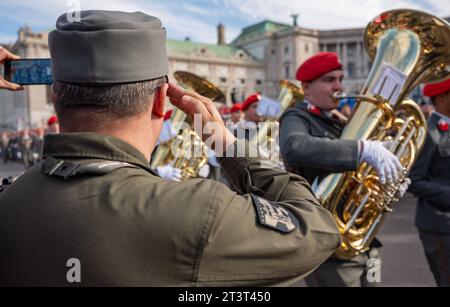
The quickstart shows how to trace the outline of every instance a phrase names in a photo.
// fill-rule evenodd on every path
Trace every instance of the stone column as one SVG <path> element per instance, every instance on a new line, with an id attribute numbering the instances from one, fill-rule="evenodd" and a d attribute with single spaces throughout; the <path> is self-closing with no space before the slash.
<path id="1" fill-rule="evenodd" d="M 347 43 L 345 42 L 343 43 L 342 44 L 342 63 L 346 72 L 345 76 L 346 75 L 348 78 L 348 67 L 347 50 Z"/>
<path id="2" fill-rule="evenodd" d="M 363 73 L 362 58 L 363 55 L 362 54 L 361 44 L 360 42 L 356 42 L 356 77 L 359 78 L 361 77 Z"/>

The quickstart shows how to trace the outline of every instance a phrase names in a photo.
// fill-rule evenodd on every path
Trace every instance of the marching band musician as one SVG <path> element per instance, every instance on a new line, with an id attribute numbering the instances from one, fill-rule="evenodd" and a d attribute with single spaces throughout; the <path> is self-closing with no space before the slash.
<path id="1" fill-rule="evenodd" d="M 231 117 L 230 119 L 231 121 L 234 125 L 240 125 L 243 121 L 243 114 L 242 109 L 242 105 L 243 104 L 237 103 L 233 105 L 230 111 Z"/>
<path id="2" fill-rule="evenodd" d="M 52 115 L 47 121 L 47 128 L 46 133 L 49 134 L 58 134 L 60 131 L 59 123 L 58 119 L 56 115 Z"/>
<path id="3" fill-rule="evenodd" d="M 247 98 L 242 105 L 242 109 L 245 113 L 245 120 L 247 124 L 253 123 L 257 125 L 259 123 L 263 120 L 263 116 L 262 118 L 257 112 L 258 104 L 262 97 L 259 93 L 255 93 L 247 97 Z"/>
<path id="4" fill-rule="evenodd" d="M 157 146 L 161 145 L 170 141 L 177 136 L 177 132 L 174 128 L 170 119 L 173 113 L 173 109 L 170 109 L 165 113 L 163 123 L 159 137 L 158 136 Z M 178 168 L 176 168 L 169 164 L 157 166 L 155 170 L 161 178 L 174 181 L 180 181 L 182 178 L 182 171 Z M 154 153 L 157 151 L 155 149 Z"/>
<path id="5" fill-rule="evenodd" d="M 339 116 L 335 115 L 339 102 L 333 98 L 333 94 L 343 91 L 342 81 L 344 76 L 341 64 L 336 53 L 322 52 L 308 59 L 298 69 L 296 77 L 302 84 L 306 97 L 284 113 L 281 119 L 280 136 L 280 146 L 287 170 L 305 177 L 311 185 L 315 180 L 318 184 L 323 178 L 332 173 L 350 171 L 355 171 L 360 163 L 364 161 L 375 168 L 382 183 L 391 182 L 396 178 L 401 165 L 397 158 L 379 142 L 369 141 L 343 140 L 339 139 L 346 122 Z M 379 254 L 377 248 L 381 245 L 375 240 L 373 246 L 369 251 L 350 260 L 343 260 L 332 257 L 307 278 L 307 284 L 311 286 L 371 286 L 376 284 L 366 282 L 366 267 L 369 259 L 379 259 Z M 406 193 L 407 183 L 401 187 L 401 193 Z"/>
<path id="6" fill-rule="evenodd" d="M 450 79 L 440 83 L 425 85 L 424 90 L 424 95 L 430 97 L 436 109 L 428 121 L 428 133 L 426 143 L 412 171 L 411 176 L 412 183 L 409 191 L 419 197 L 416 213 L 416 223 L 428 263 L 438 286 L 450 286 L 450 166 L 450 136 L 449 132 L 450 118 Z"/>

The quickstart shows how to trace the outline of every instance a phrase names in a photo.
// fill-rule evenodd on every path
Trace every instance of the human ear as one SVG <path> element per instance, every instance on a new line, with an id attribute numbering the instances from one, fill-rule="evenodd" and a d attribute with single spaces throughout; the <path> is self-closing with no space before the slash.
<path id="1" fill-rule="evenodd" d="M 158 88 L 154 95 L 153 102 L 152 114 L 159 118 L 163 118 L 164 116 L 165 102 L 167 94 L 168 87 L 169 87 L 167 83 L 165 83 L 165 84 Z"/>

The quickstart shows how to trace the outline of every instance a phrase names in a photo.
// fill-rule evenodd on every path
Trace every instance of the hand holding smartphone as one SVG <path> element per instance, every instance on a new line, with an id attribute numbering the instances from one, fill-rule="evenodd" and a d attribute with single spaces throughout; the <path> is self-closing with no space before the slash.
<path id="1" fill-rule="evenodd" d="M 0 64 L 4 64 L 5 61 L 12 60 L 16 60 L 20 58 L 20 57 L 11 53 L 6 49 L 4 47 L 0 46 Z M 14 83 L 12 83 L 6 80 L 0 75 L 0 89 L 6 89 L 14 91 L 18 90 L 22 90 L 23 88 L 22 86 Z"/>
<path id="2" fill-rule="evenodd" d="M 51 64 L 51 59 L 18 59 L 14 60 L 6 60 L 4 63 L 4 77 L 6 81 L 22 85 L 31 85 L 48 84 L 52 84 L 53 82 Z"/>
<path id="3" fill-rule="evenodd" d="M 0 75 L 0 88 L 11 90 L 22 90 L 24 85 L 51 84 L 53 83 L 51 64 L 51 59 L 20 59 L 20 57 L 10 52 L 0 45 L 0 64 L 4 64 L 4 77 Z"/>

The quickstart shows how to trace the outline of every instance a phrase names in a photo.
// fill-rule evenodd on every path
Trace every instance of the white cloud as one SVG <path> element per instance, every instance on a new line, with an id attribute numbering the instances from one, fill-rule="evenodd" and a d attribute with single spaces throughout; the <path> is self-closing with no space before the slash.
<path id="1" fill-rule="evenodd" d="M 227 40 L 230 41 L 238 35 L 243 27 L 268 19 L 290 24 L 292 21 L 290 15 L 296 13 L 300 14 L 299 22 L 301 26 L 316 29 L 324 29 L 364 27 L 368 21 L 383 11 L 400 8 L 410 8 L 427 11 L 438 16 L 450 16 L 450 1 L 446 0 L 317 0 L 310 1 L 290 0 L 179 0 L 167 1 L 153 0 L 81 0 L 81 10 L 94 9 L 131 11 L 139 10 L 159 17 L 168 31 L 168 37 L 182 39 L 187 36 L 196 41 L 216 43 L 216 27 L 219 22 L 224 22 L 226 27 Z M 6 21 L 19 25 L 28 24 L 34 29 L 46 30 L 54 26 L 57 17 L 72 6 L 75 0 L 44 0 L 38 1 L 16 0 L 8 4 L 0 4 L 0 19 L 3 23 L 0 27 L 0 41 L 13 37 L 17 29 L 6 31 L 3 25 Z"/>
<path id="2" fill-rule="evenodd" d="M 311 28 L 318 29 L 327 29 L 351 27 L 363 27 L 373 18 L 380 13 L 389 10 L 401 8 L 408 8 L 428 11 L 439 16 L 446 15 L 450 15 L 450 1 L 438 0 L 419 1 L 409 0 L 346 0 L 342 1 L 330 0 L 303 1 L 281 0 L 271 1 L 249 0 L 244 1 L 238 0 L 222 0 L 226 7 L 253 22 L 265 19 L 271 19 L 282 22 L 291 22 L 290 15 L 296 13 L 300 13 L 300 25 Z"/>

